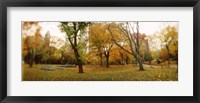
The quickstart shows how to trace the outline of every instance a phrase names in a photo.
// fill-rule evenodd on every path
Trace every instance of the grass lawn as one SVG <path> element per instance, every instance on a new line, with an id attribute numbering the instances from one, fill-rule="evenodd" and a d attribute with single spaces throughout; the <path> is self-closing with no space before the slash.
<path id="1" fill-rule="evenodd" d="M 101 67 L 96 65 L 85 65 L 84 68 L 84 73 L 78 73 L 78 68 L 76 67 L 69 67 L 62 70 L 58 69 L 52 71 L 42 70 L 40 69 L 40 65 L 33 65 L 33 67 L 31 68 L 27 65 L 23 64 L 22 72 L 23 72 L 22 76 L 22 80 L 25 81 L 177 81 L 178 79 L 178 74 L 176 71 L 178 70 L 175 68 L 151 68 L 145 67 L 145 71 L 139 71 L 137 66 L 129 65 L 122 65 L 124 66 L 118 65 L 111 65 L 110 68 Z M 53 65 L 51 66 L 55 66 L 57 65 Z"/>

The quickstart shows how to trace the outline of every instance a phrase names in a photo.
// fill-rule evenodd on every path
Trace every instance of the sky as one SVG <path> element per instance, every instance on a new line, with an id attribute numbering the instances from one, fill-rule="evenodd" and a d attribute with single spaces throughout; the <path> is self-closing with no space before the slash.
<path id="1" fill-rule="evenodd" d="M 65 40 L 65 34 L 61 32 L 59 27 L 57 26 L 59 26 L 59 22 L 40 22 L 39 24 L 42 28 L 41 33 L 43 36 L 49 31 L 51 36 L 56 36 L 64 40 Z"/>
<path id="2" fill-rule="evenodd" d="M 139 28 L 140 33 L 145 33 L 146 35 L 150 35 L 154 34 L 154 33 L 159 31 L 168 25 L 173 26 L 179 25 L 178 24 L 178 22 L 139 22 L 140 30 Z"/>
<path id="3" fill-rule="evenodd" d="M 140 30 L 139 28 L 140 33 L 145 33 L 147 35 L 151 35 L 165 27 L 167 25 L 176 25 L 179 23 L 177 22 L 139 22 Z M 65 38 L 65 34 L 61 32 L 58 26 L 59 24 L 59 22 L 40 22 L 40 24 L 39 24 L 42 28 L 41 33 L 43 36 L 49 31 L 52 36 L 57 36 L 61 38 Z"/>
<path id="4" fill-rule="evenodd" d="M 156 32 L 158 32 L 168 25 L 173 26 L 178 26 L 178 22 L 139 22 L 139 32 L 141 33 L 145 33 L 147 35 L 151 35 L 155 33 Z M 39 24 L 42 28 L 41 33 L 44 37 L 45 35 L 49 30 L 51 36 L 58 36 L 56 37 L 60 38 L 65 41 L 66 40 L 65 37 L 66 35 L 60 31 L 59 27 L 57 26 L 59 26 L 59 22 L 40 22 Z"/>

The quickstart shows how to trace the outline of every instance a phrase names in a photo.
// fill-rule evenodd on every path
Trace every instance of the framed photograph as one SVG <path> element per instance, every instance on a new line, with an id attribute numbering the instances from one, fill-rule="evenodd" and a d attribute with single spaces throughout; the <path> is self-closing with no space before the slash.
<path id="1" fill-rule="evenodd" d="M 0 54 L 0 79 L 1 103 L 53 102 L 57 103 L 62 102 L 121 102 L 130 102 L 141 103 L 158 102 L 165 103 L 169 102 L 176 103 L 199 103 L 200 96 L 199 95 L 200 90 L 199 85 L 200 76 L 198 60 L 199 60 L 199 34 L 200 16 L 199 12 L 200 8 L 200 4 L 199 0 L 171 0 L 167 1 L 163 0 L 98 0 L 94 1 L 90 0 L 36 0 L 32 1 L 18 0 L 5 0 L 0 3 L 1 20 L 2 24 L 0 28 L 1 33 Z"/>

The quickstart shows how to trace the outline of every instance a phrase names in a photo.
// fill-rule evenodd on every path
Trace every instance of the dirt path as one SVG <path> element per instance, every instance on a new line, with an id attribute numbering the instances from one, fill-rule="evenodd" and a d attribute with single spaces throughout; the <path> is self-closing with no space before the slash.
<path id="1" fill-rule="evenodd" d="M 151 68 L 176 68 L 179 67 L 175 64 L 167 65 L 158 65 L 160 66 L 151 65 L 143 64 L 144 67 Z"/>

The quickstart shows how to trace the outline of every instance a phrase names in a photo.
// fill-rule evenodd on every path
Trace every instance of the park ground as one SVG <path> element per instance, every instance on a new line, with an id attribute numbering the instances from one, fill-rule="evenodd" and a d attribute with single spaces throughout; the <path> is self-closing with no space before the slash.
<path id="1" fill-rule="evenodd" d="M 22 80 L 25 81 L 178 81 L 177 65 L 172 65 L 169 67 L 156 66 L 148 65 L 144 65 L 145 70 L 143 71 L 139 71 L 138 67 L 130 64 L 128 65 L 112 65 L 111 64 L 109 68 L 98 66 L 100 65 L 84 65 L 84 73 L 78 73 L 78 68 L 76 67 L 69 67 L 61 69 L 47 70 L 45 70 L 41 69 L 41 66 L 49 66 L 56 67 L 60 65 L 45 65 L 43 64 L 39 65 L 34 65 L 31 69 L 27 64 L 23 64 L 22 73 Z"/>

